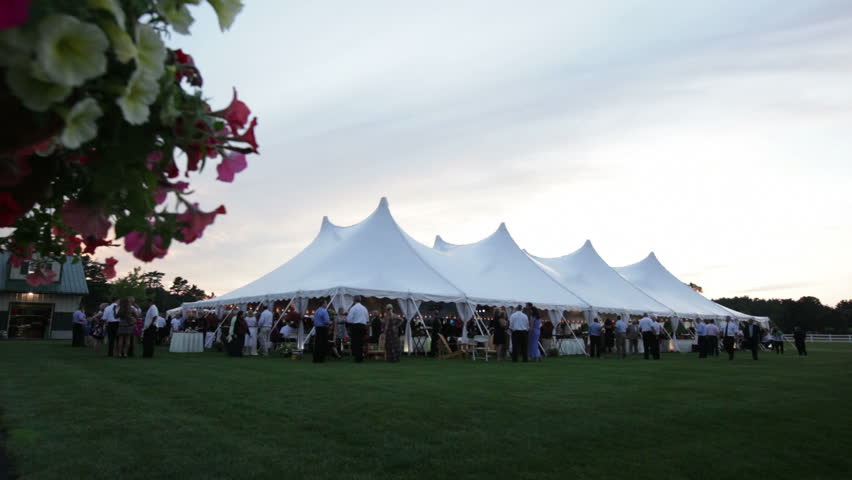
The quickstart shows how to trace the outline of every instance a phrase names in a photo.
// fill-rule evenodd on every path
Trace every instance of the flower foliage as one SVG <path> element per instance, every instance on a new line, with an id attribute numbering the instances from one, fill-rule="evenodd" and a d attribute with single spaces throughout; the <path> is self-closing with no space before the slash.
<path id="1" fill-rule="evenodd" d="M 200 6 L 203 0 L 14 0 L 0 8 L 0 110 L 9 125 L 0 131 L 0 233 L 0 251 L 10 251 L 11 261 L 19 265 L 32 258 L 37 267 L 28 279 L 32 285 L 48 283 L 56 276 L 48 267 L 50 260 L 65 261 L 66 254 L 78 258 L 122 238 L 125 249 L 144 262 L 165 257 L 173 240 L 191 244 L 226 209 L 221 205 L 209 212 L 188 198 L 192 192 L 189 182 L 174 179 L 201 173 L 209 161 L 217 162 L 217 179 L 228 183 L 247 166 L 246 155 L 259 152 L 255 134 L 257 120 L 235 90 L 230 104 L 222 110 L 213 110 L 202 95 L 203 78 L 191 54 L 167 48 L 165 40 L 173 33 L 186 35 L 194 21 L 190 7 Z M 217 16 L 221 30 L 228 30 L 243 7 L 241 0 L 206 0 Z M 107 271 L 114 276 L 116 260 L 107 259 Z"/>

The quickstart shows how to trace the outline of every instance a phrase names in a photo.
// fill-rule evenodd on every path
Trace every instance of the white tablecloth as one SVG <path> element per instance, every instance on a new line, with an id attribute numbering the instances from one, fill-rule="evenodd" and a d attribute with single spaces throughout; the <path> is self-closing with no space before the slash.
<path id="1" fill-rule="evenodd" d="M 577 339 L 571 338 L 567 338 L 559 340 L 558 347 L 559 355 L 583 355 L 584 351 L 582 341 Z"/>
<path id="2" fill-rule="evenodd" d="M 182 353 L 187 352 L 204 352 L 204 339 L 202 333 L 173 333 L 171 341 L 169 351 Z"/>

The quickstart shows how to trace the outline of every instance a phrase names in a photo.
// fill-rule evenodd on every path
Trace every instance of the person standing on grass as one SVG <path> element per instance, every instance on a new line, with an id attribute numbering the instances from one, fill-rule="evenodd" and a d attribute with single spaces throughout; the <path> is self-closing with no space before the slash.
<path id="1" fill-rule="evenodd" d="M 706 323 L 705 334 L 705 348 L 708 356 L 719 356 L 719 339 L 720 331 L 719 326 L 715 324 L 714 320 L 708 319 Z"/>
<path id="2" fill-rule="evenodd" d="M 157 318 L 155 322 L 157 333 L 156 344 L 159 345 L 163 343 L 164 339 L 167 335 L 166 322 L 165 318 L 158 314 Z"/>
<path id="3" fill-rule="evenodd" d="M 529 344 L 528 351 L 529 357 L 538 362 L 542 361 L 542 357 L 539 345 L 539 341 L 541 334 L 541 321 L 540 312 L 537 308 L 533 307 L 531 309 L 531 316 L 529 336 Z"/>
<path id="4" fill-rule="evenodd" d="M 758 326 L 752 318 L 746 327 L 745 334 L 745 340 L 748 344 L 749 348 L 751 351 L 753 360 L 758 360 L 758 351 L 762 338 L 762 331 L 759 325 Z"/>
<path id="5" fill-rule="evenodd" d="M 541 333 L 541 341 L 542 347 L 544 351 L 544 355 L 549 355 L 549 353 L 553 348 L 553 344 L 554 326 L 549 316 L 545 316 L 542 320 Z M 547 313 L 546 311 L 543 313 Z"/>
<path id="6" fill-rule="evenodd" d="M 239 310 L 236 314 L 232 314 L 228 329 L 228 334 L 226 339 L 227 343 L 227 351 L 229 356 L 236 357 L 242 357 L 245 344 L 245 339 L 248 328 L 244 319 L 244 313 Z"/>
<path id="7" fill-rule="evenodd" d="M 391 304 L 385 305 L 385 316 L 383 326 L 384 338 L 385 361 L 392 363 L 400 362 L 401 348 L 399 332 L 399 327 L 403 323 L 401 317 L 395 314 Z"/>
<path id="8" fill-rule="evenodd" d="M 628 325 L 621 315 L 619 315 L 617 320 L 614 325 L 615 342 L 616 352 L 618 357 L 623 359 L 626 358 L 626 338 Z"/>
<path id="9" fill-rule="evenodd" d="M 739 330 L 737 324 L 732 321 L 731 317 L 726 317 L 726 323 L 720 328 L 724 350 L 728 353 L 728 360 L 734 360 L 734 349 L 738 332 Z"/>
<path id="10" fill-rule="evenodd" d="M 154 351 L 154 346 L 156 342 L 157 334 L 157 328 L 156 323 L 159 316 L 159 310 L 150 297 L 146 301 L 147 310 L 145 316 L 142 330 L 143 358 L 149 358 L 153 357 Z"/>
<path id="11" fill-rule="evenodd" d="M 772 330 L 772 337 L 771 335 L 773 350 L 775 351 L 776 355 L 780 354 L 784 354 L 784 341 L 783 334 L 776 326 Z"/>
<path id="12" fill-rule="evenodd" d="M 115 315 L 118 320 L 118 329 L 117 327 L 118 340 L 116 344 L 115 357 L 127 357 L 133 338 L 133 333 L 136 327 L 137 319 L 136 311 L 130 303 L 129 298 L 125 297 L 119 301 L 119 305 Z"/>
<path id="13" fill-rule="evenodd" d="M 331 322 L 328 311 L 324 306 L 320 305 L 314 314 L 313 322 L 315 333 L 314 337 L 315 341 L 313 352 L 313 363 L 323 363 L 325 358 L 328 347 L 329 329 Z"/>
<path id="14" fill-rule="evenodd" d="M 106 302 L 99 305 L 99 311 L 94 314 L 89 320 L 91 327 L 91 335 L 93 343 L 94 352 L 98 354 L 100 346 L 103 342 L 106 328 L 104 323 L 103 316 L 105 309 L 109 306 Z"/>
<path id="15" fill-rule="evenodd" d="M 498 360 L 505 360 L 506 356 L 508 340 L 507 335 L 507 330 L 509 324 L 505 309 L 505 307 L 495 307 L 493 311 L 492 330 L 493 328 L 493 342 Z M 433 341 L 433 345 L 438 342 Z"/>
<path id="16" fill-rule="evenodd" d="M 114 356 L 115 346 L 117 342 L 119 321 L 116 315 L 118 308 L 118 297 L 114 297 L 111 304 L 106 307 L 103 313 L 103 319 L 106 324 L 106 333 L 108 338 L 107 345 L 107 355 L 110 357 Z"/>
<path id="17" fill-rule="evenodd" d="M 72 319 L 72 347 L 83 347 L 85 339 L 85 330 L 86 316 L 82 310 L 82 306 L 80 306 L 73 312 Z"/>
<path id="18" fill-rule="evenodd" d="M 369 320 L 369 313 L 366 308 L 361 303 L 361 296 L 357 295 L 353 297 L 354 303 L 348 312 L 347 319 L 347 323 L 349 327 L 349 331 L 352 351 L 355 363 L 359 363 L 363 362 L 364 352 L 364 340 L 367 333 L 367 327 Z"/>
<path id="19" fill-rule="evenodd" d="M 706 341 L 705 343 L 706 329 L 706 325 L 700 317 L 696 321 L 696 326 L 695 328 L 698 346 L 699 354 L 699 358 L 706 358 L 707 354 Z"/>
<path id="20" fill-rule="evenodd" d="M 134 352 L 135 344 L 141 341 L 143 324 L 144 324 L 144 317 L 141 309 L 136 303 L 135 297 L 131 296 L 127 298 L 135 315 L 135 322 L 132 336 L 130 340 L 127 356 L 132 357 L 134 356 Z"/>
<path id="21" fill-rule="evenodd" d="M 806 335 L 806 331 L 799 326 L 795 326 L 793 335 L 794 337 L 794 342 L 798 352 L 798 355 L 803 356 L 808 356 L 805 343 Z"/>
<path id="22" fill-rule="evenodd" d="M 648 360 L 658 344 L 655 336 L 654 321 L 645 313 L 639 323 L 639 328 L 643 341 L 644 359 Z"/>
<path id="23" fill-rule="evenodd" d="M 640 337 L 640 332 L 637 320 L 632 320 L 629 324 L 627 330 L 627 338 L 629 342 L 629 351 L 631 355 L 639 354 L 638 348 L 638 344 Z"/>
<path id="24" fill-rule="evenodd" d="M 268 355 L 270 348 L 270 335 L 273 324 L 273 314 L 268 305 L 263 305 L 263 310 L 258 319 L 258 333 L 260 345 L 260 351 L 262 355 Z M 316 325 L 316 314 L 315 316 L 315 327 Z M 316 313 L 319 314 L 319 309 Z"/>
<path id="25" fill-rule="evenodd" d="M 613 323 L 611 319 L 608 318 L 604 320 L 603 329 L 604 353 L 612 353 L 615 345 L 615 340 L 614 327 Z"/>
<path id="26" fill-rule="evenodd" d="M 512 350 L 511 354 L 513 362 L 517 362 L 520 355 L 525 363 L 528 361 L 528 333 L 530 326 L 530 321 L 528 316 L 523 312 L 522 308 L 519 304 L 516 310 L 509 318 L 509 329 L 511 330 L 512 346 Z"/>
<path id="27" fill-rule="evenodd" d="M 248 356 L 257 356 L 257 340 L 258 324 L 257 319 L 250 310 L 244 319 L 247 326 L 247 332 L 245 339 L 244 354 Z"/>
<path id="28" fill-rule="evenodd" d="M 603 328 L 596 316 L 589 326 L 589 342 L 590 358 L 600 358 L 602 343 L 602 336 Z"/>

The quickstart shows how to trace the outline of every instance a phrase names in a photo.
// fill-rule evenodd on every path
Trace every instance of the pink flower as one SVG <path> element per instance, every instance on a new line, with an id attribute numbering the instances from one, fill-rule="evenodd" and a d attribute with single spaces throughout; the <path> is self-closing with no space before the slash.
<path id="1" fill-rule="evenodd" d="M 0 3 L 0 30 L 16 27 L 24 23 L 27 19 L 29 15 L 29 11 L 28 7 L 31 0 L 2 0 Z"/>
<path id="2" fill-rule="evenodd" d="M 24 213 L 21 207 L 9 192 L 0 192 L 0 227 L 7 227 L 12 226 L 17 219 Z"/>
<path id="3" fill-rule="evenodd" d="M 85 248 L 83 251 L 84 254 L 94 254 L 97 248 L 101 246 L 112 246 L 112 242 L 109 240 L 93 237 L 95 236 L 88 236 L 84 238 Z"/>
<path id="4" fill-rule="evenodd" d="M 236 88 L 233 88 L 233 97 L 229 106 L 223 110 L 212 113 L 213 116 L 217 116 L 224 119 L 227 123 L 232 132 L 236 133 L 241 128 L 245 126 L 251 113 L 250 110 L 244 102 L 238 100 Z"/>
<path id="5" fill-rule="evenodd" d="M 162 258 L 167 254 L 167 250 L 163 245 L 162 237 L 158 235 L 151 235 L 145 232 L 131 231 L 124 238 L 125 250 L 132 253 L 136 258 L 145 262 L 149 262 L 157 258 Z"/>
<path id="6" fill-rule="evenodd" d="M 217 179 L 224 182 L 232 182 L 236 173 L 243 171 L 247 166 L 245 155 L 241 153 L 232 153 L 223 158 L 221 163 L 217 167 L 218 176 Z"/>
<path id="7" fill-rule="evenodd" d="M 148 154 L 146 158 L 146 167 L 151 171 L 156 171 L 159 167 L 163 157 L 163 151 L 153 151 Z"/>
<path id="8" fill-rule="evenodd" d="M 10 265 L 14 268 L 19 268 L 23 266 L 24 264 L 28 259 L 28 258 L 16 254 L 12 254 L 9 259 L 9 261 Z"/>
<path id="9" fill-rule="evenodd" d="M 191 55 L 184 53 L 180 48 L 174 52 L 175 58 L 178 67 L 175 76 L 179 84 L 183 78 L 188 78 L 190 85 L 200 87 L 202 86 L 203 80 L 197 67 L 195 66 L 193 57 Z"/>
<path id="10" fill-rule="evenodd" d="M 61 212 L 63 221 L 70 227 L 79 233 L 85 236 L 94 236 L 98 238 L 103 238 L 107 236 L 111 223 L 104 214 L 102 208 L 95 206 L 86 205 L 82 204 L 76 200 L 69 200 L 62 208 Z"/>
<path id="11" fill-rule="evenodd" d="M 153 194 L 155 200 L 158 205 L 163 203 L 166 199 L 169 192 L 173 191 L 184 192 L 189 185 L 189 183 L 180 181 L 173 184 L 165 182 L 164 184 L 157 186 Z"/>
<path id="12" fill-rule="evenodd" d="M 46 285 L 51 283 L 56 279 L 57 273 L 47 268 L 38 268 L 35 272 L 31 273 L 26 276 L 26 280 L 29 285 L 36 287 L 42 285 Z"/>
<path id="13" fill-rule="evenodd" d="M 198 205 L 196 202 L 193 208 L 189 208 L 184 213 L 177 215 L 177 221 L 186 224 L 180 231 L 183 237 L 182 241 L 185 243 L 191 243 L 202 236 L 204 229 L 215 221 L 216 215 L 222 214 L 226 214 L 226 208 L 221 204 L 217 209 L 208 213 L 202 212 L 198 209 Z"/>
<path id="14" fill-rule="evenodd" d="M 103 269 L 103 273 L 106 279 L 113 279 L 116 275 L 115 266 L 119 261 L 113 257 L 110 257 L 105 260 L 105 266 Z"/>
<path id="15" fill-rule="evenodd" d="M 258 145 L 256 140 L 254 131 L 257 124 L 257 119 L 258 118 L 254 117 L 251 122 L 248 129 L 242 134 L 234 139 L 238 141 L 247 143 L 251 146 L 254 153 L 257 153 Z"/>

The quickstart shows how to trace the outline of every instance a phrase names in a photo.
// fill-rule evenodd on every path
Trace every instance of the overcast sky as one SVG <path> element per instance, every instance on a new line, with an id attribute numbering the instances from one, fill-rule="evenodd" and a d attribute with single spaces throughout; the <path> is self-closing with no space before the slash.
<path id="1" fill-rule="evenodd" d="M 192 37 L 173 36 L 170 46 L 192 53 L 204 76 L 204 89 L 215 109 L 228 103 L 232 85 L 258 116 L 261 151 L 231 185 L 215 181 L 215 164 L 195 183 L 197 200 L 209 210 L 223 202 L 229 210 L 192 245 L 176 244 L 165 259 L 143 267 L 186 277 L 206 290 L 223 295 L 287 261 L 313 239 L 325 214 L 337 225 L 359 222 L 386 196 L 397 220 L 412 236 L 430 245 L 436 233 L 454 244 L 480 240 L 504 221 L 519 244 L 539 257 L 572 253 L 588 238 L 613 267 L 640 261 L 652 250 L 677 277 L 704 286 L 706 296 L 817 297 L 830 305 L 852 295 L 852 1 L 609 1 L 597 7 L 586 1 L 306 1 L 252 0 L 229 32 L 221 34 L 208 7 L 197 8 Z M 139 263 L 120 253 L 122 271 Z"/>

